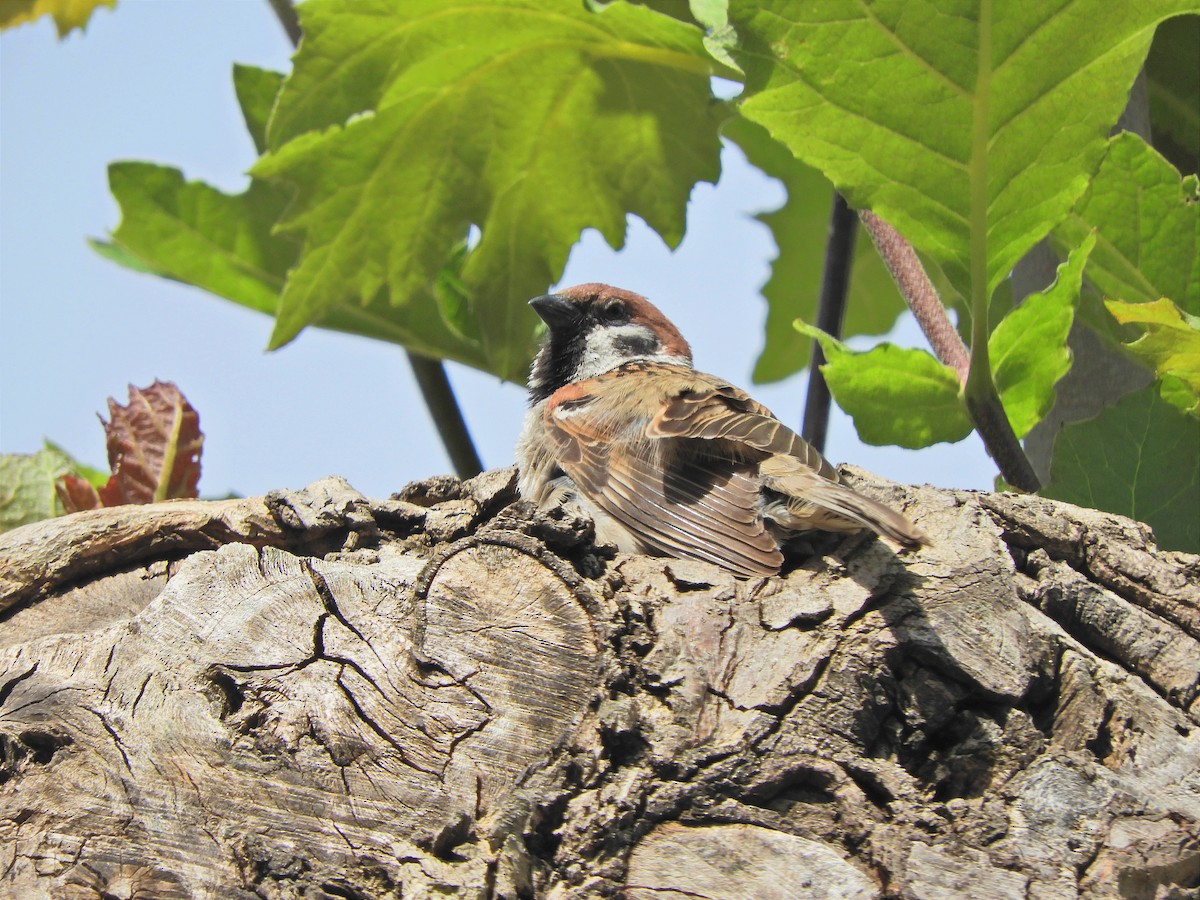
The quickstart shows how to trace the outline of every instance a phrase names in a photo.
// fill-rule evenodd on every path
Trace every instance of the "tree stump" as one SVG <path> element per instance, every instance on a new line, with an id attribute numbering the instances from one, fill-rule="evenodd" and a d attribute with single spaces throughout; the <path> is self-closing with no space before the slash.
<path id="1" fill-rule="evenodd" d="M 591 523 L 515 504 L 513 469 L 462 482 L 445 477 L 412 484 L 389 500 L 367 500 L 338 478 L 262 498 L 110 508 L 38 523 L 0 536 L 0 895 L 22 898 L 408 898 L 433 897 L 954 898 L 1196 898 L 1200 878 L 1200 558 L 1157 550 L 1145 525 L 1035 497 L 902 487 L 848 471 L 858 488 L 907 512 L 933 537 L 934 546 L 901 555 L 871 535 L 819 535 L 780 577 L 742 580 L 704 563 L 619 555 L 591 543 Z"/>

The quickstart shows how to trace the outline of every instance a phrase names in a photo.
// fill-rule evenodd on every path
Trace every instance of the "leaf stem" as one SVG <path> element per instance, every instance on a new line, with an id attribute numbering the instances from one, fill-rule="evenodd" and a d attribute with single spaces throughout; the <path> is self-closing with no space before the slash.
<path id="1" fill-rule="evenodd" d="M 992 375 L 989 356 L 989 306 L 991 291 L 988 268 L 988 251 L 990 92 L 993 60 L 992 50 L 993 0 L 981 0 L 979 7 L 979 45 L 977 55 L 978 64 L 972 124 L 970 171 L 970 256 L 972 335 L 970 366 L 963 393 L 968 412 L 987 449 L 1007 483 L 1021 490 L 1033 492 L 1040 488 L 1040 481 L 1013 430 L 998 394 Z"/>
<path id="2" fill-rule="evenodd" d="M 988 340 L 986 304 L 983 315 L 973 315 L 972 341 L 983 353 L 970 354 L 949 318 L 939 296 L 914 249 L 894 228 L 870 211 L 859 212 L 861 219 L 938 358 L 955 371 L 959 378 L 967 411 L 987 450 L 1007 484 L 1032 493 L 1040 488 L 1040 483 L 1007 418 L 988 369 L 980 376 L 977 360 L 983 358 L 986 366 Z M 981 289 L 986 293 L 986 282 Z"/>
<path id="3" fill-rule="evenodd" d="M 815 326 L 840 340 L 847 299 L 856 233 L 857 218 L 840 193 L 834 192 L 830 216 L 829 229 Z M 824 452 L 827 435 L 831 396 L 829 389 L 820 367 L 826 359 L 818 341 L 813 340 L 802 432 L 802 437 L 820 452 Z"/>
<path id="4" fill-rule="evenodd" d="M 429 411 L 456 474 L 461 478 L 468 478 L 480 473 L 483 467 L 447 376 L 443 363 L 439 360 L 406 350 L 406 354 L 425 403 Z M 292 0 L 267 0 L 293 46 L 298 46 L 302 36 L 301 24 Z"/>
<path id="5" fill-rule="evenodd" d="M 998 467 L 1001 476 L 1007 484 L 1019 490 L 1032 493 L 1041 489 L 1041 483 L 1012 428 L 1007 415 L 1000 401 L 989 372 L 987 378 L 987 388 L 977 396 L 972 392 L 970 381 L 965 396 L 966 408 L 989 454 Z"/>
<path id="6" fill-rule="evenodd" d="M 914 249 L 893 227 L 868 210 L 862 210 L 860 218 L 923 332 L 939 360 L 955 370 L 961 385 L 966 385 L 971 358 L 970 353 L 947 314 L 946 309 Z"/>

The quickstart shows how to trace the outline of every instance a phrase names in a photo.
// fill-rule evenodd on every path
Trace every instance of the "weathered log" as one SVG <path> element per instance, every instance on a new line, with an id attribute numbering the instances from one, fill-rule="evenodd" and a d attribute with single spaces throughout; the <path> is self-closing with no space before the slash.
<path id="1" fill-rule="evenodd" d="M 779 578 L 740 580 L 708 564 L 618 555 L 592 544 L 589 521 L 540 515 L 515 500 L 511 469 L 461 483 L 447 477 L 414 484 L 387 501 L 368 500 L 337 479 L 259 499 L 116 508 L 72 515 L 0 535 L 0 895 L 16 897 L 317 898 L 460 897 L 953 898 L 1195 897 L 1200 886 L 1200 558 L 1157 550 L 1144 525 L 1039 498 L 901 487 L 849 472 L 860 488 L 907 511 L 934 539 L 933 547 L 898 554 L 873 536 L 818 536 Z"/>

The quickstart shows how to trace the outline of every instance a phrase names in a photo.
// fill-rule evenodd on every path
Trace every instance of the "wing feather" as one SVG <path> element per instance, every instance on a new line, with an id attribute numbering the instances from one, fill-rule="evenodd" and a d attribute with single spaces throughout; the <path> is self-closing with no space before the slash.
<path id="1" fill-rule="evenodd" d="M 788 456 L 813 469 L 825 479 L 839 481 L 836 469 L 810 444 L 781 422 L 765 407 L 732 385 L 717 382 L 675 397 L 664 405 L 649 427 L 648 434 L 653 437 L 681 437 L 732 441 L 768 455 Z"/>
<path id="2" fill-rule="evenodd" d="M 614 408 L 620 405 L 604 388 L 608 374 L 577 385 L 557 403 L 548 403 L 545 421 L 561 467 L 590 500 L 633 532 L 651 551 L 711 561 L 744 575 L 773 574 L 783 562 L 776 539 L 766 528 L 758 503 L 758 484 L 747 463 L 730 456 L 713 455 L 704 440 L 667 441 L 639 434 L 634 440 L 613 440 L 614 434 L 629 424 Z"/>
<path id="3" fill-rule="evenodd" d="M 635 529 L 638 536 L 652 551 L 685 558 L 699 559 L 715 563 L 743 575 L 775 574 L 783 558 L 772 540 L 769 548 L 762 548 L 732 538 L 730 532 L 703 527 L 694 517 L 662 516 L 662 512 L 671 510 L 670 504 L 657 504 L 641 490 L 633 491 L 629 485 L 615 484 L 612 491 L 598 496 L 596 502 L 607 512 L 627 527 Z"/>

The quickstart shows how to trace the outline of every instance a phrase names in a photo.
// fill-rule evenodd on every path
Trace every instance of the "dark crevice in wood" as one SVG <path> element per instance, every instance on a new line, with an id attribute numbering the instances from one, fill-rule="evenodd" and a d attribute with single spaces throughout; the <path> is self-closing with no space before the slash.
<path id="1" fill-rule="evenodd" d="M 222 708 L 221 717 L 225 718 L 237 714 L 242 708 L 246 698 L 245 694 L 240 685 L 230 676 L 226 672 L 215 669 L 208 674 L 208 681 L 217 689 L 222 701 Z"/>
<path id="2" fill-rule="evenodd" d="M 84 706 L 83 710 L 90 713 L 96 717 L 102 727 L 111 739 L 121 758 L 127 774 L 133 779 L 134 775 L 130 759 L 120 735 L 110 723 L 104 714 L 98 711 Z"/>
<path id="3" fill-rule="evenodd" d="M 2 707 L 15 688 L 22 682 L 33 676 L 36 672 L 39 664 L 35 661 L 29 668 L 4 681 L 0 686 L 0 707 Z"/>

